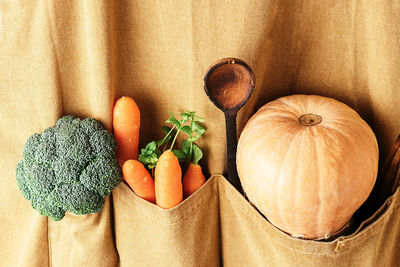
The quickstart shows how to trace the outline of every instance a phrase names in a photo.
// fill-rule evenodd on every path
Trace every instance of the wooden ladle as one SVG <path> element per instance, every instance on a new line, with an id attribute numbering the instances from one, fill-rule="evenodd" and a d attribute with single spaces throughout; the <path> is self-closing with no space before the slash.
<path id="1" fill-rule="evenodd" d="M 228 165 L 228 179 L 233 186 L 240 192 L 243 193 L 237 171 L 236 164 L 237 138 L 236 118 L 239 110 L 247 101 L 252 93 L 255 85 L 255 77 L 253 72 L 249 66 L 242 60 L 234 58 L 225 58 L 219 60 L 210 66 L 204 78 L 204 89 L 209 98 L 215 105 L 217 107 L 224 112 L 226 124 L 227 151 Z"/>

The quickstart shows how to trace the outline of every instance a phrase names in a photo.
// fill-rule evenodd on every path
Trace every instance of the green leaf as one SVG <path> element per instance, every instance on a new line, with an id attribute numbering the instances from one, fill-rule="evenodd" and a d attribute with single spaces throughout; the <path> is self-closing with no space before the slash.
<path id="1" fill-rule="evenodd" d="M 196 115 L 194 111 L 193 116 L 193 121 L 204 122 L 205 120 L 197 115 L 197 113 Z"/>
<path id="2" fill-rule="evenodd" d="M 144 149 L 141 149 L 141 152 L 138 159 L 143 164 L 148 166 L 148 168 L 152 168 L 150 166 L 154 165 L 157 163 L 158 159 L 161 154 L 161 152 L 157 147 L 157 145 L 155 141 L 151 141 L 153 142 L 148 143 Z"/>
<path id="3" fill-rule="evenodd" d="M 181 143 L 181 147 L 183 152 L 187 155 L 189 155 L 190 151 L 190 149 L 191 143 L 186 140 L 182 140 Z"/>
<path id="4" fill-rule="evenodd" d="M 146 149 L 150 151 L 155 151 L 157 147 L 156 143 L 157 142 L 153 141 L 151 142 L 146 145 Z"/>
<path id="5" fill-rule="evenodd" d="M 200 136 L 204 134 L 206 130 L 202 125 L 195 121 L 194 123 L 193 121 L 193 131 L 195 131 L 199 136 L 200 134 Z"/>
<path id="6" fill-rule="evenodd" d="M 190 126 L 186 125 L 182 127 L 181 130 L 182 131 L 188 135 L 189 137 L 192 136 L 193 132 L 193 131 Z"/>
<path id="7" fill-rule="evenodd" d="M 188 155 L 183 152 L 183 151 L 176 149 L 174 150 L 172 150 L 172 151 L 176 157 L 177 157 L 179 161 L 183 161 L 187 159 Z"/>
<path id="8" fill-rule="evenodd" d="M 150 158 L 148 156 L 141 154 L 140 153 L 138 160 L 145 165 L 146 165 L 150 163 L 151 163 Z"/>
<path id="9" fill-rule="evenodd" d="M 148 151 L 144 148 L 142 148 L 141 151 L 140 155 L 145 155 L 147 152 Z"/>
<path id="10" fill-rule="evenodd" d="M 195 144 L 193 144 L 192 151 L 192 160 L 191 160 L 193 164 L 197 165 L 199 161 L 200 161 L 203 156 L 203 154 L 200 148 Z"/>
<path id="11" fill-rule="evenodd" d="M 164 126 L 163 127 L 162 125 L 161 130 L 167 134 L 171 132 L 170 131 L 172 130 L 172 127 Z"/>
<path id="12" fill-rule="evenodd" d="M 154 167 L 158 161 L 159 156 L 158 153 L 153 153 L 153 154 L 149 156 L 139 155 L 139 161 L 145 165 L 150 169 Z"/>
<path id="13" fill-rule="evenodd" d="M 170 116 L 166 121 L 166 123 L 170 123 L 176 125 L 177 127 L 181 127 L 181 123 L 179 122 L 171 111 L 169 111 L 170 115 Z"/>
<path id="14" fill-rule="evenodd" d="M 205 122 L 205 119 L 202 118 L 196 115 L 195 120 L 196 121 L 201 122 Z"/>
<path id="15" fill-rule="evenodd" d="M 194 113 L 195 112 L 186 111 L 180 114 L 183 120 L 186 121 L 193 119 Z"/>
<path id="16" fill-rule="evenodd" d="M 181 115 L 183 119 L 188 121 L 189 120 L 195 121 L 204 122 L 205 120 L 197 115 L 196 112 L 192 111 L 184 111 L 186 112 L 179 114 Z"/>

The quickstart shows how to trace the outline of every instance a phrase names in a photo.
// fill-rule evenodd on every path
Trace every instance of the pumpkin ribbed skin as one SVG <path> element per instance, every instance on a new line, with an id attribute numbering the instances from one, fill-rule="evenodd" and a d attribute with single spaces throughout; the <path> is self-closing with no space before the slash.
<path id="1" fill-rule="evenodd" d="M 350 220 L 353 214 L 369 196 L 377 177 L 379 152 L 376 137 L 366 122 L 350 107 L 331 98 L 314 95 L 291 95 L 269 102 L 257 111 L 246 124 L 239 139 L 237 153 L 237 169 L 243 188 L 249 199 L 275 226 L 292 235 L 311 239 L 323 237 L 338 231 Z M 305 114 L 313 114 L 304 120 L 299 118 Z M 307 124 L 317 124 L 312 126 L 305 126 L 300 123 Z M 318 124 L 318 118 L 322 119 Z"/>

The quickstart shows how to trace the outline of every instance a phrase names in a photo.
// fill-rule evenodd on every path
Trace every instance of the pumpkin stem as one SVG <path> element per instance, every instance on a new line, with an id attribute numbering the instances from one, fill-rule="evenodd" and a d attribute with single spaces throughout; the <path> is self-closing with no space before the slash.
<path id="1" fill-rule="evenodd" d="M 299 117 L 298 120 L 299 123 L 304 126 L 313 126 L 317 125 L 322 122 L 322 117 L 318 115 L 310 113 L 306 113 L 308 114 L 304 114 Z"/>

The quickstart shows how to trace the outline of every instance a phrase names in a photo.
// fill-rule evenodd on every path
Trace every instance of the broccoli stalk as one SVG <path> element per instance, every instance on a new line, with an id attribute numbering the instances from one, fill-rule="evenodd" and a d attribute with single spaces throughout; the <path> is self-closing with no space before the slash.
<path id="1" fill-rule="evenodd" d="M 23 196 L 30 201 L 33 208 L 43 215 L 51 218 L 56 221 L 64 217 L 67 210 L 76 214 L 86 214 L 99 212 L 105 204 L 104 198 L 110 195 L 112 190 L 121 182 L 122 172 L 115 155 L 116 149 L 116 142 L 113 136 L 96 120 L 92 118 L 81 119 L 69 115 L 61 118 L 57 121 L 56 126 L 47 128 L 42 134 L 35 134 L 29 137 L 24 147 L 22 160 L 17 164 L 16 171 L 17 184 Z"/>

